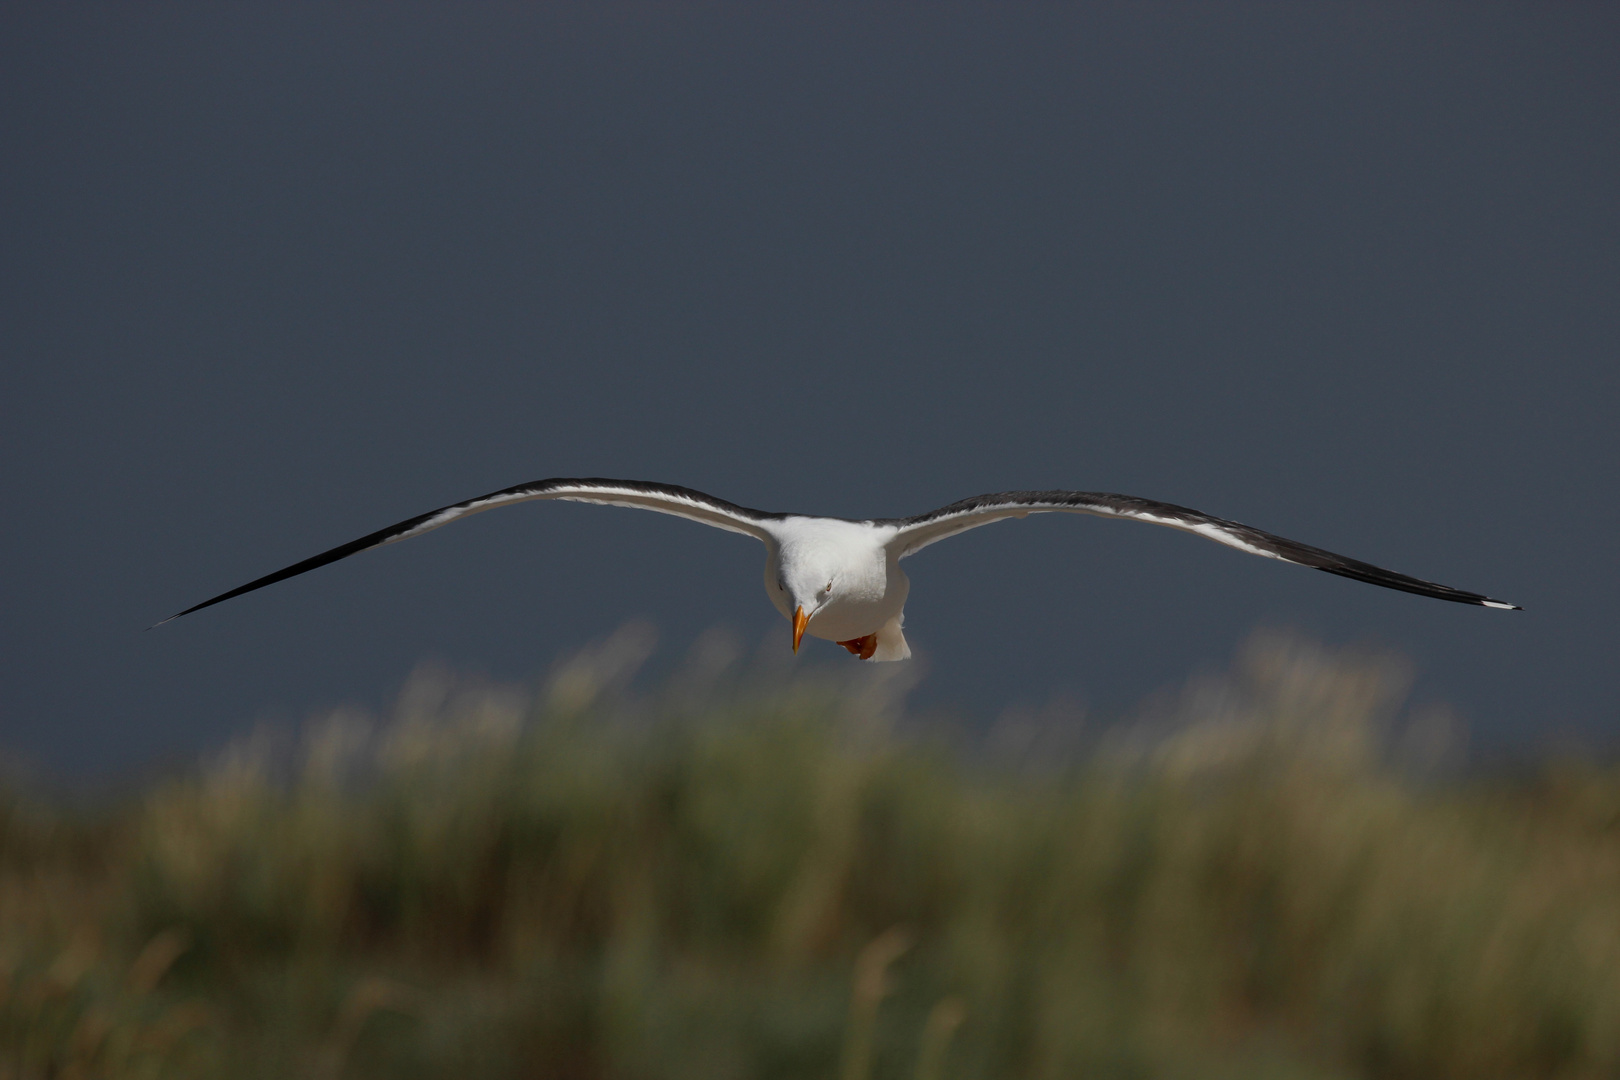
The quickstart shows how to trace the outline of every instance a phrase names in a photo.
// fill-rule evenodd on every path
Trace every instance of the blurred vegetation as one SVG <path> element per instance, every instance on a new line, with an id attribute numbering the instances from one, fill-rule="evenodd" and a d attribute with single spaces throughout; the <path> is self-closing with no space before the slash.
<path id="1" fill-rule="evenodd" d="M 1323 652 L 1288 638 L 1257 638 L 1232 669 L 1151 703 L 1138 721 L 1073 739 L 1078 716 L 1011 718 L 981 740 L 940 735 L 950 724 L 900 714 L 901 665 L 855 668 L 842 682 L 741 673 L 710 648 L 660 691 L 632 695 L 624 680 L 648 646 L 634 626 L 528 691 L 422 673 L 386 721 L 339 713 L 286 740 L 250 739 L 197 770 L 89 810 L 13 788 L 0 799 L 0 1077 L 524 1077 L 587 1078 L 1596 1077 L 1620 1072 L 1620 774 L 1566 763 L 1491 781 L 1449 767 L 1443 715 L 1397 720 L 1405 672 L 1387 657 Z"/>

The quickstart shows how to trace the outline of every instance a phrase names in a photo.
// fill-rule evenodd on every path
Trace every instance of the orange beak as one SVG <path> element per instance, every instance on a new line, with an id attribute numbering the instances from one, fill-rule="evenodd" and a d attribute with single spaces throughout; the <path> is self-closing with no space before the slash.
<path id="1" fill-rule="evenodd" d="M 795 609 L 793 620 L 793 636 L 792 643 L 794 653 L 798 651 L 801 640 L 809 621 L 809 617 L 804 614 L 802 606 Z"/>

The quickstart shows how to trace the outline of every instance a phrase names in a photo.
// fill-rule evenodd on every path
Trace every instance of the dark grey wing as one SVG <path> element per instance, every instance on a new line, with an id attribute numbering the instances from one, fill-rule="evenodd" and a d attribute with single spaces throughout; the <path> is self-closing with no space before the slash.
<path id="1" fill-rule="evenodd" d="M 887 547 L 901 559 L 939 540 L 985 524 L 1035 513 L 1066 512 L 1143 521 L 1190 532 L 1252 554 L 1290 562 L 1381 586 L 1445 600 L 1496 608 L 1519 610 L 1516 605 L 1398 573 L 1181 506 L 1119 494 L 1065 491 L 1017 491 L 975 496 L 919 516 L 882 522 L 897 529 Z"/>
<path id="2" fill-rule="evenodd" d="M 507 488 L 410 518 L 255 580 L 175 614 L 158 625 L 370 549 L 412 538 L 467 516 L 505 505 L 534 500 L 553 499 L 638 508 L 670 514 L 771 542 L 774 537 L 767 524 L 785 516 L 743 507 L 692 489 L 658 483 L 597 478 L 553 478 Z"/>

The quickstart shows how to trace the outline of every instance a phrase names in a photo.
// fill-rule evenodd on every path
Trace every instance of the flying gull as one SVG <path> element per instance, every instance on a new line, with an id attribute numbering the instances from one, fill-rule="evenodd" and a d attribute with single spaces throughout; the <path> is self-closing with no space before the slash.
<path id="1" fill-rule="evenodd" d="M 806 633 L 838 644 L 863 660 L 900 661 L 911 655 L 901 628 L 910 583 L 898 562 L 940 540 L 992 522 L 1052 511 L 1143 521 L 1189 532 L 1240 550 L 1419 595 L 1493 608 L 1519 610 L 1516 605 L 1394 572 L 1174 504 L 1116 494 L 1056 490 L 1005 492 L 975 496 L 914 517 L 859 520 L 758 511 L 688 488 L 657 483 L 596 478 L 554 478 L 507 488 L 410 518 L 257 579 L 171 616 L 166 622 L 361 552 L 417 536 L 472 514 L 519 502 L 554 499 L 653 510 L 754 537 L 766 545 L 765 587 L 770 600 L 791 623 L 794 652 Z"/>

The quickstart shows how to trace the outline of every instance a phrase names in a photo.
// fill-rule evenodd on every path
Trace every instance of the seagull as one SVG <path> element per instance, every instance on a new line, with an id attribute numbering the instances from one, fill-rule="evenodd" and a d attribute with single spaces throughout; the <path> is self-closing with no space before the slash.
<path id="1" fill-rule="evenodd" d="M 652 482 L 595 478 L 554 478 L 510 487 L 412 517 L 252 581 L 170 616 L 156 626 L 365 551 L 415 537 L 470 515 L 508 505 L 537 500 L 560 500 L 643 509 L 673 515 L 761 540 L 767 549 L 764 582 L 769 600 L 792 625 L 792 647 L 796 654 L 805 635 L 835 642 L 865 661 L 899 661 L 912 655 L 903 632 L 903 608 L 911 586 L 899 562 L 940 540 L 994 522 L 1054 511 L 1147 522 L 1192 533 L 1239 550 L 1418 595 L 1498 609 L 1522 610 L 1516 605 L 1401 574 L 1178 505 L 1125 495 L 1061 490 L 1004 492 L 971 497 L 915 517 L 860 520 L 755 510 L 685 487 Z"/>

